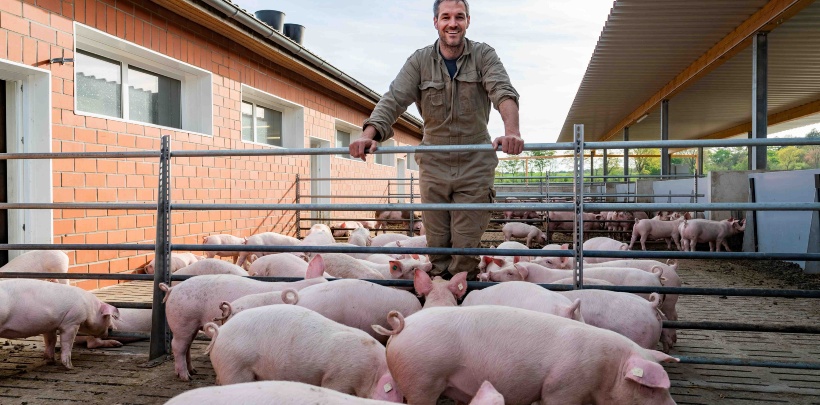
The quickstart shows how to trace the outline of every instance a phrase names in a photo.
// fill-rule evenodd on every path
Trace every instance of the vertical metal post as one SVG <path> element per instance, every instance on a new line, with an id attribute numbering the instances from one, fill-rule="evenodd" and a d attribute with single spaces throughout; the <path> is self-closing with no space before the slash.
<path id="1" fill-rule="evenodd" d="M 628 190 L 628 186 L 629 164 L 629 149 L 625 148 L 623 152 L 623 162 L 624 166 L 623 168 L 624 176 L 624 180 L 627 184 L 627 192 Z M 629 139 L 629 126 L 623 128 L 623 141 L 628 143 Z"/>
<path id="2" fill-rule="evenodd" d="M 768 49 L 767 36 L 768 32 L 758 32 L 753 41 L 753 78 L 752 89 L 753 93 L 752 104 L 752 138 L 757 139 L 763 139 L 767 138 L 767 102 L 768 92 L 767 88 L 768 80 Z M 752 166 L 752 170 L 765 170 L 767 167 L 767 147 L 753 147 L 754 151 L 754 158 Z"/>
<path id="3" fill-rule="evenodd" d="M 583 289 L 583 240 L 584 184 L 584 124 L 574 124 L 574 182 L 573 186 L 574 196 L 574 231 L 573 235 L 574 249 L 574 264 L 573 269 L 574 289 Z"/>
<path id="4" fill-rule="evenodd" d="M 662 100 L 661 109 L 661 141 L 669 141 L 669 100 Z M 668 147 L 661 147 L 661 176 L 668 176 L 671 172 L 670 159 Z"/>
<path id="5" fill-rule="evenodd" d="M 704 148 L 702 147 L 698 147 L 697 168 L 697 174 L 699 175 L 703 175 L 704 173 Z"/>
<path id="6" fill-rule="evenodd" d="M 155 248 L 155 264 L 152 309 L 152 325 L 149 352 L 149 361 L 163 361 L 165 356 L 169 353 L 171 336 L 166 320 L 165 311 L 165 306 L 163 302 L 164 294 L 159 288 L 160 283 L 170 284 L 170 237 L 170 145 L 170 135 L 163 135 L 161 139 L 161 153 L 159 165 L 160 171 L 159 175 L 157 217 Z"/>
<path id="7" fill-rule="evenodd" d="M 756 209 L 751 211 L 752 217 L 752 223 L 753 251 L 758 253 L 758 245 L 757 222 L 757 213 Z M 756 194 L 755 179 L 750 177 L 749 180 L 749 194 L 750 202 L 756 203 Z"/>
<path id="8" fill-rule="evenodd" d="M 607 190 L 608 170 L 608 149 L 603 149 L 602 161 L 603 163 L 603 186 L 602 190 L 603 190 L 602 194 L 607 194 Z M 606 197 L 602 197 L 600 201 L 606 201 Z"/>
<path id="9" fill-rule="evenodd" d="M 300 204 L 301 193 L 300 192 L 300 187 L 301 187 L 299 174 L 297 172 L 295 179 L 295 203 Z M 296 237 L 301 240 L 301 227 L 302 229 L 300 211 L 296 210 L 295 216 L 296 230 Z"/>
<path id="10" fill-rule="evenodd" d="M 753 170 L 753 162 L 755 158 L 754 154 L 755 150 L 753 146 L 747 146 L 747 170 Z M 746 134 L 748 139 L 752 139 L 753 135 L 752 131 L 750 131 Z"/>
<path id="11" fill-rule="evenodd" d="M 414 237 L 414 211 L 410 210 L 409 226 L 409 230 L 408 235 L 412 237 L 413 235 Z M 414 203 L 413 195 L 414 191 L 413 182 L 414 177 L 413 173 L 411 173 L 410 182 L 410 204 Z"/>

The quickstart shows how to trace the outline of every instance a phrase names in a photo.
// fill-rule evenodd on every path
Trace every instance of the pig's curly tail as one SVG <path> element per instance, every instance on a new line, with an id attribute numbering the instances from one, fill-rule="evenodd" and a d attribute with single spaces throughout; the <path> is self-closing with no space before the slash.
<path id="1" fill-rule="evenodd" d="M 165 283 L 160 283 L 159 285 L 159 289 L 166 293 L 162 301 L 162 303 L 166 303 L 167 300 L 170 295 L 172 288 Z"/>
<path id="2" fill-rule="evenodd" d="M 387 316 L 387 321 L 394 330 L 389 330 L 379 325 L 372 325 L 373 330 L 382 335 L 387 336 L 397 335 L 403 330 L 405 325 L 405 321 L 403 315 L 399 312 L 394 310 L 389 312 Z"/>
<path id="3" fill-rule="evenodd" d="M 207 336 L 211 338 L 211 341 L 205 350 L 204 354 L 209 354 L 213 347 L 214 343 L 218 337 L 219 327 L 216 323 L 210 322 L 204 325 L 203 331 Z"/>

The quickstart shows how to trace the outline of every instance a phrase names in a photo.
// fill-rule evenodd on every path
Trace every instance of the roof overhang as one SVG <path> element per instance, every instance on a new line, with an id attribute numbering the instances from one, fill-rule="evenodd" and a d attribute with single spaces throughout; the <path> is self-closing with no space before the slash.
<path id="1" fill-rule="evenodd" d="M 720 139 L 744 134 L 751 130 L 752 104 L 752 39 L 758 31 L 768 31 L 768 110 L 770 133 L 820 122 L 820 38 L 820 4 L 810 0 L 681 0 L 660 2 L 652 0 L 617 0 L 614 5 L 558 139 L 561 143 L 571 140 L 573 124 L 585 124 L 585 141 L 621 140 L 624 128 L 629 127 L 629 140 L 660 140 L 660 105 L 663 99 L 669 99 L 669 139 Z"/>

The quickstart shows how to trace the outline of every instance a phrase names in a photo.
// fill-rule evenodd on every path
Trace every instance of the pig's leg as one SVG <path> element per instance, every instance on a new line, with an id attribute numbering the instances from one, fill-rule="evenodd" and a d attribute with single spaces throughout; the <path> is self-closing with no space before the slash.
<path id="1" fill-rule="evenodd" d="M 640 239 L 640 241 L 643 251 L 645 251 L 647 250 L 645 244 L 645 243 L 648 238 L 648 234 L 641 234 Z"/>
<path id="2" fill-rule="evenodd" d="M 447 386 L 446 378 L 438 378 L 434 376 L 426 375 L 419 375 L 415 373 L 412 377 L 402 380 L 403 384 L 399 387 L 404 394 L 408 404 L 419 405 L 436 405 L 439 397 L 445 390 Z"/>
<path id="3" fill-rule="evenodd" d="M 57 332 L 56 330 L 43 334 L 44 343 L 45 343 L 44 359 L 48 360 L 50 364 L 54 362 L 55 352 L 55 348 L 57 340 Z"/>
<path id="4" fill-rule="evenodd" d="M 226 385 L 250 382 L 257 380 L 255 374 L 247 364 L 243 362 L 238 362 L 234 361 L 224 365 L 219 368 L 219 372 L 216 377 L 216 385 Z"/>
<path id="5" fill-rule="evenodd" d="M 247 257 L 250 252 L 240 252 L 236 263 L 234 263 L 238 266 L 242 267 L 242 265 L 246 260 Z"/>
<path id="6" fill-rule="evenodd" d="M 190 364 L 189 355 L 190 347 L 193 340 L 196 336 L 196 331 L 192 334 L 174 334 L 172 341 L 172 351 L 175 363 L 175 370 L 178 377 L 184 381 L 189 381 L 191 376 L 188 365 Z"/>
<path id="7" fill-rule="evenodd" d="M 709 241 L 710 252 L 714 252 L 715 250 L 715 242 L 713 241 Z"/>
<path id="8" fill-rule="evenodd" d="M 99 338 L 88 336 L 86 342 L 86 346 L 88 349 L 105 348 L 112 348 L 124 346 L 122 342 L 115 340 L 104 340 Z"/>
<path id="9" fill-rule="evenodd" d="M 725 239 L 723 239 L 719 241 L 718 247 L 718 251 L 720 251 L 720 246 L 722 245 L 725 249 L 727 252 L 731 252 L 731 250 L 728 245 L 728 244 Z"/>
<path id="10" fill-rule="evenodd" d="M 73 367 L 71 360 L 71 352 L 74 340 L 78 331 L 79 327 L 78 325 L 71 325 L 60 329 L 61 357 L 61 361 L 64 366 L 68 369 L 72 369 Z"/>

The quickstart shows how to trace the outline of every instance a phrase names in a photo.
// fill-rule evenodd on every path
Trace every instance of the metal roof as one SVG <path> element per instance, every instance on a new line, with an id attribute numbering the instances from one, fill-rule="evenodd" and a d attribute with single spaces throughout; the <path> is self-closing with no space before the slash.
<path id="1" fill-rule="evenodd" d="M 617 0 L 612 9 L 558 139 L 562 142 L 572 140 L 573 124 L 585 124 L 585 141 L 622 140 L 621 125 L 625 119 L 691 65 L 769 3 L 765 0 Z M 768 37 L 768 90 L 769 132 L 775 132 L 820 122 L 820 2 L 806 2 L 801 10 L 771 31 Z M 752 47 L 747 44 L 721 64 L 692 82 L 669 98 L 669 139 L 724 138 L 746 133 L 751 122 L 752 104 Z M 648 110 L 648 116 L 639 123 L 628 122 L 630 140 L 654 140 L 660 138 L 660 109 L 657 105 Z"/>

